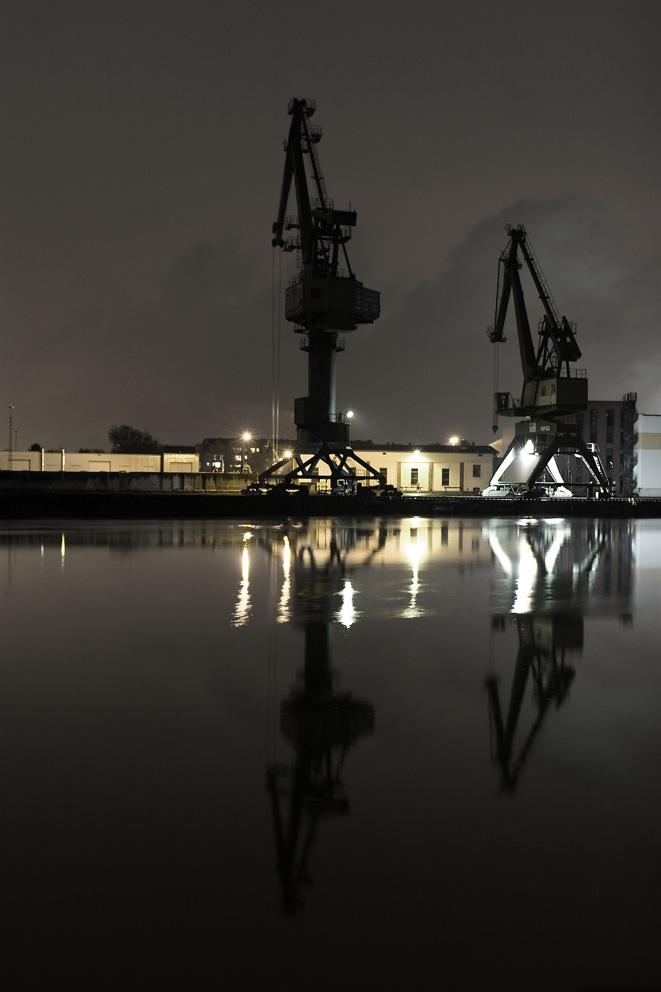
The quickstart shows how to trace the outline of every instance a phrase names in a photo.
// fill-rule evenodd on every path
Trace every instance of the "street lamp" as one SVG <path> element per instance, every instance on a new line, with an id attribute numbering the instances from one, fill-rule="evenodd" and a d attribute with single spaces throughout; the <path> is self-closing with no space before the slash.
<path id="1" fill-rule="evenodd" d="M 459 440 L 460 440 L 458 436 L 454 436 L 450 437 L 449 442 L 452 446 L 456 446 L 459 442 Z"/>
<path id="2" fill-rule="evenodd" d="M 242 451 L 242 473 L 246 472 L 247 468 L 246 464 L 247 460 L 247 454 L 246 454 L 248 442 L 252 440 L 252 436 L 250 432 L 243 432 L 242 438 L 244 445 Z"/>

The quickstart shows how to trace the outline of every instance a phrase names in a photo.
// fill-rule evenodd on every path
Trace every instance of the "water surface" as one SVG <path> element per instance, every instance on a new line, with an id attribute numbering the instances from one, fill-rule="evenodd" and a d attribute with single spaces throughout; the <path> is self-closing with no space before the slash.
<path id="1" fill-rule="evenodd" d="M 9 988 L 112 990 L 439 990 L 622 990 L 658 982 L 661 867 L 660 745 L 661 521 L 441 520 L 411 519 L 267 522 L 18 522 L 0 529 L 0 552 L 4 560 L 1 686 L 2 852 Z"/>

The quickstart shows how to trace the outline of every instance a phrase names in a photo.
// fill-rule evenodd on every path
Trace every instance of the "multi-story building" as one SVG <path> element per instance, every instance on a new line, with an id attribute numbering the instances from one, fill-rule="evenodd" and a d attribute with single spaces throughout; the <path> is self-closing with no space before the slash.
<path id="1" fill-rule="evenodd" d="M 590 400 L 586 411 L 577 413 L 577 421 L 582 438 L 587 444 L 596 444 L 607 475 L 616 494 L 627 495 L 633 494 L 635 483 L 634 469 L 635 463 L 634 449 L 636 441 L 637 393 L 630 392 L 617 401 L 611 400 Z M 579 485 L 591 482 L 589 471 L 581 460 L 571 456 L 562 456 L 558 458 L 559 469 L 568 483 Z"/>

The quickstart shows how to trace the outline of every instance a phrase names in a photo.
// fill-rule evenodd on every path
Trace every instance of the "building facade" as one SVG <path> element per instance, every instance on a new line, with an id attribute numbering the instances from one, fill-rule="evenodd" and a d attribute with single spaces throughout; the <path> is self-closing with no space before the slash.
<path id="1" fill-rule="evenodd" d="M 197 454 L 187 452 L 148 454 L 130 454 L 95 452 L 69 452 L 64 449 L 54 452 L 42 450 L 33 451 L 0 451 L 0 471 L 54 472 L 127 473 L 199 473 L 199 458 Z"/>
<path id="2" fill-rule="evenodd" d="M 195 447 L 199 461 L 199 471 L 207 473 L 258 475 L 273 465 L 273 440 L 249 436 L 251 437 L 206 438 Z M 294 441 L 280 440 L 278 447 L 279 452 L 294 447 Z"/>
<path id="3" fill-rule="evenodd" d="M 637 439 L 635 449 L 635 492 L 640 496 L 661 497 L 661 415 L 651 415 L 639 414 L 637 420 Z"/>
<path id="4" fill-rule="evenodd" d="M 615 493 L 621 495 L 632 495 L 635 485 L 635 458 L 637 407 L 637 393 L 628 393 L 619 400 L 589 401 L 587 410 L 577 414 L 577 422 L 581 436 L 587 444 L 596 444 L 607 475 Z M 563 477 L 568 483 L 578 485 L 588 484 L 591 480 L 590 474 L 581 459 L 570 456 L 559 456 L 557 462 Z"/>
<path id="5" fill-rule="evenodd" d="M 495 451 L 490 446 L 429 444 L 416 448 L 410 445 L 393 444 L 379 445 L 358 440 L 353 443 L 353 449 L 357 455 L 384 476 L 387 484 L 393 485 L 404 493 L 431 492 L 453 494 L 479 493 L 488 486 L 494 470 Z"/>

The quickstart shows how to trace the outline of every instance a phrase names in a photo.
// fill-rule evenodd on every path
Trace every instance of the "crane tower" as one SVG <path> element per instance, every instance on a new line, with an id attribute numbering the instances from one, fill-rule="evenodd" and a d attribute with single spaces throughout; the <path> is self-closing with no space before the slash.
<path id="1" fill-rule="evenodd" d="M 573 367 L 582 355 L 576 340 L 576 326 L 559 314 L 524 227 L 506 225 L 509 242 L 500 256 L 495 321 L 487 332 L 491 342 L 497 344 L 505 341 L 504 329 L 509 300 L 513 297 L 523 380 L 520 400 L 514 400 L 509 392 L 495 393 L 495 414 L 528 418 L 516 423 L 515 436 L 490 484 L 495 487 L 508 471 L 521 496 L 559 489 L 564 483 L 555 459 L 555 454 L 573 454 L 584 462 L 593 480 L 592 489 L 603 496 L 610 496 L 612 488 L 595 445 L 587 445 L 582 438 L 576 420 L 576 414 L 588 408 L 588 382 L 585 370 Z M 535 348 L 526 308 L 520 274 L 525 263 L 545 312 L 538 326 L 539 341 Z M 545 471 L 553 478 L 551 483 L 540 482 Z"/>
<path id="2" fill-rule="evenodd" d="M 340 333 L 354 331 L 359 325 L 374 322 L 380 315 L 379 292 L 364 287 L 352 271 L 346 247 L 358 219 L 354 209 L 336 209 L 326 190 L 317 149 L 322 129 L 309 122 L 315 111 L 315 101 L 293 97 L 287 109 L 292 119 L 285 145 L 285 162 L 277 220 L 273 225 L 272 245 L 287 252 L 298 251 L 300 266 L 286 288 L 285 317 L 301 336 L 301 349 L 308 353 L 308 395 L 295 400 L 294 417 L 297 429 L 297 441 L 293 456 L 279 461 L 260 476 L 260 483 L 295 483 L 304 479 L 326 477 L 335 486 L 340 479 L 355 480 L 358 465 L 367 482 L 380 486 L 384 481 L 381 475 L 353 453 L 350 443 L 349 423 L 336 409 L 336 356 L 346 347 Z M 292 183 L 295 191 L 298 216 L 286 214 Z M 308 170 L 312 184 L 312 196 L 308 184 Z"/>

